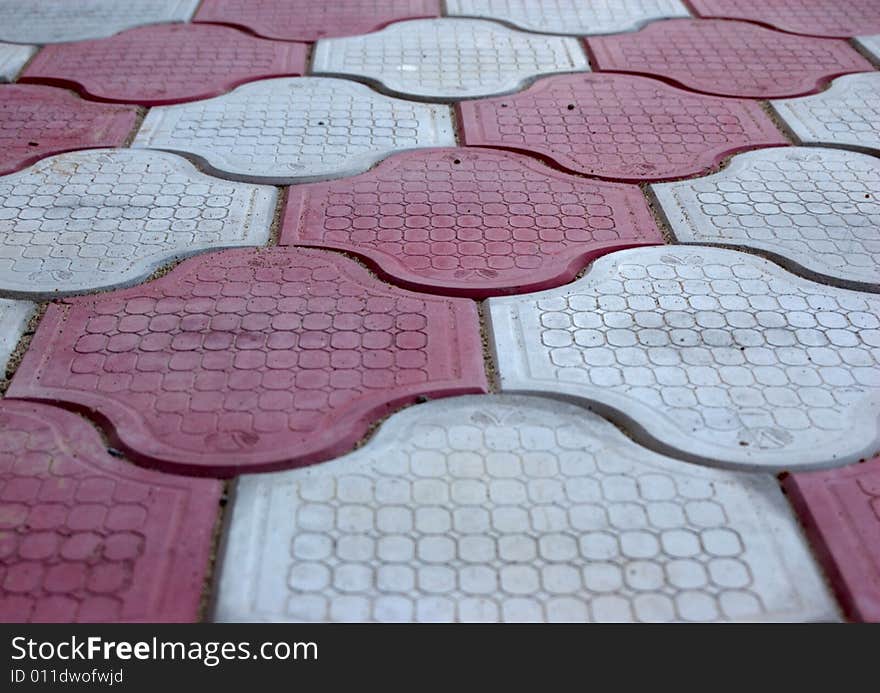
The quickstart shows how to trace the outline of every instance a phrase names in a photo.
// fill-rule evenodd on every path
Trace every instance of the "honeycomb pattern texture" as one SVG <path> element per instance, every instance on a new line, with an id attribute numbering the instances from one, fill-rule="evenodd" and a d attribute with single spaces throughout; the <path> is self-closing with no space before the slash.
<path id="1" fill-rule="evenodd" d="M 747 98 L 778 98 L 813 93 L 832 78 L 846 73 L 873 70 L 872 65 L 844 41 L 786 34 L 750 23 L 719 20 L 693 20 L 682 19 L 654 23 L 636 33 L 586 39 L 597 69 L 643 73 L 671 80 L 687 88 L 706 93 Z"/>
<path id="2" fill-rule="evenodd" d="M 123 30 L 141 25 L 187 21 L 196 9 L 199 0 L 130 0 L 126 2 L 114 0 L 28 0 L 0 0 L 0 40 L 16 43 L 44 44 L 75 41 L 109 36 Z"/>
<path id="3" fill-rule="evenodd" d="M 817 275 L 848 287 L 880 291 L 880 163 L 875 157 L 848 151 L 821 148 L 790 147 L 750 152 L 736 156 L 725 170 L 704 178 L 652 186 L 653 190 L 677 239 L 695 244 L 721 243 L 766 251 L 798 272 Z"/>
<path id="4" fill-rule="evenodd" d="M 855 39 L 856 43 L 864 50 L 870 54 L 876 61 L 880 61 L 880 34 L 872 36 L 863 36 Z"/>
<path id="5" fill-rule="evenodd" d="M 509 29 L 494 22 L 468 19 L 444 18 L 412 21 L 394 24 L 376 33 L 363 36 L 320 40 L 315 49 L 312 65 L 314 73 L 339 74 L 363 79 L 395 94 L 435 100 L 453 100 L 515 91 L 542 74 L 589 70 L 589 64 L 579 43 L 573 38 L 539 36 Z"/>
<path id="6" fill-rule="evenodd" d="M 25 330 L 34 308 L 34 304 L 26 301 L 0 299 L 0 380 L 4 377 L 8 361 Z"/>
<path id="7" fill-rule="evenodd" d="M 204 250 L 243 245 L 260 245 L 268 240 L 277 192 L 272 188 L 227 182 L 201 174 L 186 159 L 168 153 L 114 149 L 67 153 L 46 159 L 22 172 L 0 178 L 0 290 L 25 297 L 52 296 L 131 284 L 142 280 L 163 263 Z"/>
<path id="8" fill-rule="evenodd" d="M 78 149 L 121 146 L 135 125 L 137 115 L 135 107 L 99 104 L 81 99 L 64 90 L 51 87 L 15 84 L 0 86 L 0 175 L 22 169 L 51 154 Z"/>
<path id="9" fill-rule="evenodd" d="M 525 30 L 544 33 L 581 35 L 613 33 L 634 30 L 651 21 L 662 18 L 691 16 L 680 0 L 596 0 L 589 2 L 578 0 L 545 0 L 539 3 L 532 0 L 447 0 L 448 14 L 488 18 L 507 23 Z"/>
<path id="10" fill-rule="evenodd" d="M 335 2 L 316 2 L 312 0 L 203 0 L 195 18 L 196 22 L 216 22 L 245 27 L 260 36 L 285 40 L 315 41 L 325 37 L 361 34 L 376 30 L 389 23 L 405 19 L 434 16 L 440 15 L 440 0 L 347 0 L 343 3 Z"/>
<path id="11" fill-rule="evenodd" d="M 33 46 L 10 44 L 0 42 L 0 82 L 9 82 L 14 81 L 16 77 L 27 62 L 37 52 L 37 47 Z"/>
<path id="12" fill-rule="evenodd" d="M 813 284 L 757 257 L 730 250 L 668 246 L 624 250 L 598 259 L 583 278 L 567 287 L 521 297 L 489 299 L 491 335 L 498 360 L 502 391 L 543 393 L 585 401 L 602 414 L 621 422 L 636 438 L 654 449 L 673 451 L 676 457 L 720 466 L 765 470 L 803 469 L 852 463 L 880 448 L 877 417 L 880 412 L 880 296 Z"/>
<path id="13" fill-rule="evenodd" d="M 457 105 L 463 128 L 463 141 L 469 145 L 500 147 L 525 151 L 544 157 L 561 166 L 579 173 L 626 181 L 659 180 L 693 175 L 712 167 L 734 152 L 749 148 L 788 144 L 757 103 L 693 94 L 645 77 L 608 74 L 559 75 L 541 80 L 522 93 L 506 97 L 464 102 Z"/>
<path id="14" fill-rule="evenodd" d="M 266 41 L 228 27 L 207 25 L 182 24 L 139 28 L 108 38 L 91 41 L 45 47 L 22 76 L 22 81 L 37 82 L 70 86 L 98 99 L 147 105 L 161 105 L 211 97 L 225 92 L 242 83 L 262 78 L 304 74 L 306 67 L 306 44 Z"/>
<path id="15" fill-rule="evenodd" d="M 8 391 L 10 396 L 59 401 L 85 408 L 108 427 L 116 443 L 141 463 L 184 473 L 229 476 L 247 470 L 277 469 L 319 461 L 351 449 L 376 419 L 420 397 L 486 391 L 476 306 L 471 302 L 410 293 L 379 282 L 356 263 L 334 252 L 300 249 L 274 248 L 259 250 L 229 250 L 190 259 L 165 276 L 141 287 L 51 304 Z"/>
<path id="16" fill-rule="evenodd" d="M 375 621 L 698 621 L 833 618 L 835 614 L 794 519 L 773 478 L 702 469 L 641 449 L 604 420 L 573 405 L 522 397 L 497 396 L 446 400 L 415 407 L 392 417 L 362 450 L 316 468 L 242 478 L 238 484 L 227 547 L 221 565 L 216 620 Z"/>
<path id="17" fill-rule="evenodd" d="M 197 620 L 201 593 L 208 565 L 221 488 L 218 481 L 186 479 L 144 470 L 108 455 L 97 432 L 78 415 L 41 404 L 6 400 L 0 401 L 0 497 L 4 506 L 0 522 L 0 613 L 6 622 L 152 622 Z"/>
<path id="18" fill-rule="evenodd" d="M 281 184 L 352 175 L 362 172 L 395 151 L 425 147 L 455 145 L 455 140 L 449 107 L 404 101 L 377 94 L 366 86 L 345 80 L 326 78 L 292 78 L 261 81 L 239 87 L 229 94 L 203 101 L 151 109 L 131 146 L 177 151 L 196 159 L 211 172 L 222 177 Z"/>

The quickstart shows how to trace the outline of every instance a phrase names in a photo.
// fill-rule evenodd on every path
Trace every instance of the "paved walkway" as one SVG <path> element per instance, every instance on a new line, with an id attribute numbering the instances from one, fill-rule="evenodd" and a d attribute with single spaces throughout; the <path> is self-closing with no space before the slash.
<path id="1" fill-rule="evenodd" d="M 0 131 L 0 519 L 0 620 L 7 621 L 880 621 L 880 6 L 871 0 L 602 0 L 361 0 L 328 4 L 301 0 L 95 0 L 75 9 L 64 0 L 0 1 Z"/>

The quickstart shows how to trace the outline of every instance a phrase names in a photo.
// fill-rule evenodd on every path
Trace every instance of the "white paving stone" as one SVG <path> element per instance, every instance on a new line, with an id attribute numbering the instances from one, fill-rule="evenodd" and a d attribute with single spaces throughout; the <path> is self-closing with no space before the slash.
<path id="1" fill-rule="evenodd" d="M 0 40 L 16 43 L 44 44 L 75 41 L 105 37 L 136 26 L 169 22 L 180 22 L 189 20 L 198 5 L 199 0 L 83 0 L 0 0 Z"/>
<path id="2" fill-rule="evenodd" d="M 25 170 L 0 178 L 0 292 L 24 297 L 57 295 L 128 285 L 144 279 L 162 263 L 208 249 L 262 244 L 268 239 L 277 193 L 273 188 L 226 182 L 200 173 L 184 158 L 166 153 L 115 149 L 79 151 L 48 158 Z"/>
<path id="3" fill-rule="evenodd" d="M 35 305 L 27 301 L 0 299 L 0 379 L 2 379 L 10 357 L 22 335 L 33 312 Z"/>
<path id="4" fill-rule="evenodd" d="M 536 294 L 489 300 L 491 331 L 503 391 L 545 394 L 584 402 L 628 428 L 643 444 L 668 454 L 719 466 L 773 471 L 840 465 L 858 461 L 880 448 L 877 418 L 880 413 L 880 296 L 821 285 L 796 276 L 757 256 L 720 248 L 661 246 L 615 252 L 596 261 L 583 278 L 568 286 Z"/>
<path id="5" fill-rule="evenodd" d="M 456 145 L 450 106 L 410 102 L 379 94 L 364 85 L 345 80 L 328 78 L 283 78 L 250 83 L 217 98 L 150 110 L 132 146 L 172 150 L 191 156 L 215 174 L 232 178 L 281 184 L 352 175 L 362 172 L 392 153 L 415 148 Z"/>
<path id="6" fill-rule="evenodd" d="M 313 72 L 339 74 L 365 79 L 399 95 L 435 100 L 452 100 L 506 93 L 523 88 L 529 81 L 543 74 L 589 70 L 589 64 L 578 41 L 572 38 L 540 36 L 513 30 L 494 22 L 470 19 L 442 18 L 395 23 L 378 32 L 361 36 L 327 39 L 318 42 L 313 56 Z"/>
<path id="7" fill-rule="evenodd" d="M 690 13 L 680 0 L 596 0 L 589 2 L 577 0 L 447 0 L 448 14 L 488 18 L 507 23 L 531 31 L 559 34 L 582 35 L 591 35 L 633 31 L 656 19 L 676 17 L 689 17 Z"/>
<path id="8" fill-rule="evenodd" d="M 0 42 L 0 82 L 12 82 L 25 65 L 36 52 L 38 47 L 33 46 L 4 43 Z"/>
<path id="9" fill-rule="evenodd" d="M 856 37 L 854 40 L 866 51 L 874 58 L 878 61 L 880 61 L 880 35 L 874 35 L 870 36 Z"/>
<path id="10" fill-rule="evenodd" d="M 836 610 L 774 478 L 708 469 L 660 456 L 636 445 L 605 420 L 577 406 L 539 397 L 487 396 L 439 400 L 393 415 L 363 449 L 332 462 L 287 472 L 242 476 L 238 482 L 220 575 L 215 621 L 619 621 L 818 620 L 837 619 Z"/>
<path id="11" fill-rule="evenodd" d="M 760 150 L 737 155 L 727 168 L 711 176 L 672 183 L 651 186 L 676 237 L 682 242 L 706 244 L 714 243 L 754 248 L 771 254 L 794 271 L 823 280 L 830 278 L 842 286 L 878 291 L 880 282 L 880 160 L 867 154 L 824 148 L 787 147 Z"/>

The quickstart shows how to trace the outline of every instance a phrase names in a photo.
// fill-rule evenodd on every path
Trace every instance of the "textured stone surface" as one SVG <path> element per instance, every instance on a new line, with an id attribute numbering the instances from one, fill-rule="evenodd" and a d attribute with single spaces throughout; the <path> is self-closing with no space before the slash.
<path id="1" fill-rule="evenodd" d="M 285 75 L 299 75 L 305 73 L 307 45 L 298 43 L 266 41 L 228 27 L 219 26 L 183 24 L 139 28 L 105 39 L 45 47 L 22 76 L 22 81 L 47 83 L 71 87 L 103 100 L 158 105 L 208 98 L 225 92 L 244 82 Z"/>
<path id="2" fill-rule="evenodd" d="M 499 396 L 434 401 L 392 416 L 365 448 L 344 458 L 306 470 L 240 478 L 222 567 L 216 620 L 367 621 L 677 621 L 828 619 L 837 615 L 790 512 L 772 476 L 744 475 L 705 469 L 660 456 L 637 446 L 604 420 L 573 405 L 535 398 Z"/>
<path id="3" fill-rule="evenodd" d="M 503 391 L 540 393 L 579 400 L 622 424 L 645 445 L 691 460 L 746 469 L 782 470 L 847 464 L 880 448 L 876 422 L 880 404 L 880 296 L 811 283 L 753 255 L 714 248 L 669 246 L 625 250 L 598 259 L 583 278 L 566 287 L 518 298 L 489 299 L 491 330 Z"/>
<path id="4" fill-rule="evenodd" d="M 362 34 L 377 30 L 389 23 L 406 19 L 440 15 L 440 0 L 347 0 L 343 3 L 335 2 L 316 2 L 312 0 L 203 0 L 194 21 L 224 23 L 245 27 L 258 35 L 276 39 L 314 41 L 326 37 Z"/>
<path id="5" fill-rule="evenodd" d="M 142 287 L 68 300 L 50 306 L 8 391 L 10 396 L 60 401 L 86 408 L 107 425 L 118 445 L 146 465 L 187 473 L 228 476 L 247 470 L 277 469 L 316 462 L 349 450 L 378 418 L 420 397 L 484 391 L 486 387 L 476 306 L 470 301 L 417 295 L 379 282 L 355 262 L 336 253 L 304 249 L 272 248 L 261 250 L 229 250 L 188 260 L 165 276 Z"/>
<path id="6" fill-rule="evenodd" d="M 0 40 L 16 43 L 43 44 L 61 42 L 69 42 L 108 36 L 123 30 L 141 25 L 187 21 L 198 6 L 198 0 L 136 0 L 129 2 L 120 2 L 116 0 L 49 0 L 0 0 Z"/>
<path id="7" fill-rule="evenodd" d="M 866 51 L 878 61 L 880 61 L 880 34 L 876 35 L 870 36 L 862 36 L 855 39 L 856 43 Z"/>
<path id="8" fill-rule="evenodd" d="M 579 0 L 552 0 L 548 2 L 536 2 L 532 0 L 447 0 L 448 14 L 488 18 L 507 23 L 529 31 L 563 34 L 580 35 L 613 33 L 634 30 L 654 20 L 662 18 L 691 16 L 680 0 L 602 0 L 590 2 Z"/>
<path id="9" fill-rule="evenodd" d="M 209 562 L 213 531 L 222 485 L 214 480 L 195 480 L 143 470 L 108 455 L 96 430 L 75 414 L 40 404 L 5 399 L 0 404 L 0 496 L 4 505 L 0 525 L 0 615 L 7 622 L 43 622 L 198 621 L 200 597 Z"/>
<path id="10" fill-rule="evenodd" d="M 44 86 L 14 84 L 0 86 L 0 175 L 21 169 L 51 154 L 78 149 L 121 146 L 135 125 L 137 115 L 135 107 L 99 104 L 81 99 L 65 90 Z"/>
<path id="11" fill-rule="evenodd" d="M 560 166 L 585 174 L 630 181 L 655 180 L 693 175 L 713 166 L 734 152 L 754 147 L 788 144 L 758 104 L 690 93 L 649 78 L 629 75 L 587 74 L 558 76 L 541 80 L 522 93 L 505 97 L 464 102 L 456 106 L 461 116 L 463 142 L 469 145 L 491 146 L 522 150 L 548 158 Z"/>
<path id="12" fill-rule="evenodd" d="M 435 100 L 454 100 L 516 91 L 541 74 L 589 70 L 589 64 L 579 43 L 573 38 L 539 36 L 510 29 L 494 22 L 472 19 L 444 18 L 412 21 L 394 24 L 376 33 L 363 36 L 320 40 L 315 49 L 311 69 L 316 73 L 339 74 L 363 79 L 395 94 Z"/>
<path id="13" fill-rule="evenodd" d="M 0 178 L 0 290 L 24 296 L 49 296 L 128 285 L 144 279 L 162 263 L 207 249 L 262 244 L 268 239 L 277 194 L 274 188 L 226 182 L 200 173 L 186 159 L 168 153 L 114 149 L 68 153 L 46 159 L 24 171 Z"/>
<path id="14" fill-rule="evenodd" d="M 873 69 L 872 65 L 844 41 L 786 34 L 750 23 L 719 20 L 692 20 L 682 19 L 654 23 L 636 33 L 586 39 L 596 69 L 644 73 L 671 80 L 688 88 L 712 94 L 753 98 L 778 98 L 816 92 L 825 82 L 842 74 Z"/>
<path id="15" fill-rule="evenodd" d="M 0 299 L 0 379 L 4 376 L 5 370 L 9 359 L 16 347 L 18 342 L 22 336 L 35 307 L 32 302 Z"/>
<path id="16" fill-rule="evenodd" d="M 0 42 L 0 82 L 8 82 L 13 81 L 30 58 L 35 54 L 38 49 L 34 46 L 10 44 Z"/>
<path id="17" fill-rule="evenodd" d="M 764 250 L 799 273 L 820 275 L 850 288 L 866 288 L 880 292 L 880 162 L 875 157 L 848 151 L 821 148 L 790 147 L 750 152 L 735 157 L 726 169 L 705 178 L 651 186 L 677 239 L 691 243 L 719 243 Z"/>
<path id="18" fill-rule="evenodd" d="M 536 160 L 516 154 L 468 148 L 453 148 L 408 153 L 392 157 L 359 177 L 290 188 L 279 243 L 335 248 L 364 256 L 395 284 L 422 291 L 477 297 L 542 289 L 569 281 L 592 259 L 607 252 L 629 246 L 664 242 L 641 192 L 636 186 L 590 181 L 550 169 Z"/>
<path id="19" fill-rule="evenodd" d="M 815 95 L 795 99 L 777 100 L 771 102 L 773 109 L 803 144 L 820 144 L 868 149 L 880 152 L 880 72 L 842 76 L 836 79 L 828 90 Z"/>
<path id="20" fill-rule="evenodd" d="M 177 151 L 193 157 L 217 175 L 260 182 L 285 183 L 351 175 L 364 171 L 389 154 L 414 148 L 454 145 L 455 141 L 449 107 L 409 102 L 380 95 L 363 85 L 344 80 L 325 78 L 293 78 L 266 80 L 242 86 L 230 93 L 210 100 L 151 109 L 134 141 L 133 146 Z"/>

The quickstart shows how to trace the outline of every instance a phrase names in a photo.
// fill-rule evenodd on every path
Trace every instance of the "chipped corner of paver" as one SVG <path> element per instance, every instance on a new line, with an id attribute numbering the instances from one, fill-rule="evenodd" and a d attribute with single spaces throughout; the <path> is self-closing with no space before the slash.
<path id="1" fill-rule="evenodd" d="M 36 306 L 33 302 L 18 300 L 12 300 L 0 298 L 0 378 L 4 372 L 10 358 L 14 352 L 20 339 L 23 335 L 30 319 L 34 312 Z"/>
<path id="2" fill-rule="evenodd" d="M 39 50 L 37 46 L 16 44 L 12 44 L 0 42 L 0 83 L 8 82 L 12 82 L 27 63 Z"/>

